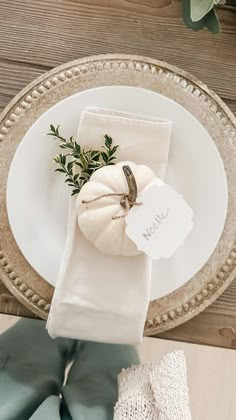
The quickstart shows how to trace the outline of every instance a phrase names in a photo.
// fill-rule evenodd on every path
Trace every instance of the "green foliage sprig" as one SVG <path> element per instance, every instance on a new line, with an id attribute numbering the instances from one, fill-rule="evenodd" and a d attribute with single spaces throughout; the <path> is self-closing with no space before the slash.
<path id="1" fill-rule="evenodd" d="M 105 135 L 104 138 L 104 145 L 101 146 L 101 150 L 84 150 L 77 141 L 76 137 L 72 136 L 68 139 L 63 138 L 59 131 L 59 126 L 55 127 L 51 123 L 48 135 L 60 141 L 59 147 L 68 153 L 60 153 L 55 156 L 53 160 L 57 165 L 56 172 L 61 172 L 65 174 L 65 181 L 69 186 L 73 188 L 72 195 L 78 194 L 85 183 L 88 182 L 92 174 L 101 167 L 115 164 L 116 156 L 116 152 L 119 146 L 118 145 L 114 146 L 111 136 Z"/>

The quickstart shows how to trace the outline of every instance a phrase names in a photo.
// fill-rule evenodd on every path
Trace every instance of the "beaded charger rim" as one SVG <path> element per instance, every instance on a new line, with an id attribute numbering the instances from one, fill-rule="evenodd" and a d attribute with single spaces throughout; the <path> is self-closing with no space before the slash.
<path id="1" fill-rule="evenodd" d="M 236 196 L 235 192 L 236 170 L 236 118 L 219 97 L 204 84 L 191 75 L 180 69 L 161 61 L 145 57 L 119 54 L 111 54 L 88 57 L 76 60 L 55 68 L 39 77 L 25 88 L 14 98 L 0 115 L 0 154 L 1 158 L 0 181 L 0 278 L 17 299 L 41 318 L 47 319 L 54 288 L 37 274 L 23 256 L 14 239 L 8 221 L 6 206 L 6 189 L 8 173 L 15 150 L 29 128 L 41 115 L 58 102 L 79 91 L 100 86 L 121 85 L 141 87 L 163 94 L 183 106 L 199 120 L 212 137 L 221 155 L 226 171 L 229 193 L 228 212 L 223 232 L 213 253 L 207 262 L 195 276 L 174 292 L 150 303 L 144 331 L 144 335 L 152 335 L 169 329 L 181 324 L 201 312 L 222 293 L 235 277 L 236 267 L 236 226 L 234 218 L 236 211 Z"/>

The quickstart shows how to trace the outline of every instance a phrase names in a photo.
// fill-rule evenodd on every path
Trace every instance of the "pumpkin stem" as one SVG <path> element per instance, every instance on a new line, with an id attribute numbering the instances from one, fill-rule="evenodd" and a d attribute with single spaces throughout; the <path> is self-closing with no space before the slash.
<path id="1" fill-rule="evenodd" d="M 136 203 L 137 193 L 137 186 L 135 178 L 130 166 L 126 165 L 123 166 L 123 170 L 128 186 L 129 192 L 127 197 L 128 199 L 129 204 L 129 208 L 128 210 Z M 122 203 L 121 204 L 122 206 Z"/>
<path id="2" fill-rule="evenodd" d="M 135 178 L 130 166 L 126 165 L 123 166 L 123 170 L 128 186 L 128 194 L 124 193 L 110 193 L 101 195 L 90 200 L 82 200 L 83 205 L 84 204 L 89 204 L 96 201 L 101 199 L 102 198 L 112 196 L 119 196 L 121 197 L 120 204 L 125 210 L 124 214 L 113 216 L 112 219 L 114 220 L 118 219 L 123 218 L 127 215 L 128 211 L 135 205 L 140 205 L 143 203 L 138 203 L 136 202 L 137 196 L 137 186 Z"/>

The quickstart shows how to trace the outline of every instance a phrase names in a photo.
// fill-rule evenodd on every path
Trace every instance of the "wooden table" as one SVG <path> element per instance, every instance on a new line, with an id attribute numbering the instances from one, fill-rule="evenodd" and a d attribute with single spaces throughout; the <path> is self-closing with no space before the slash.
<path id="1" fill-rule="evenodd" d="M 0 0 L 0 112 L 18 91 L 35 78 L 53 67 L 68 61 L 88 55 L 106 53 L 131 53 L 150 56 L 176 65 L 195 75 L 218 93 L 235 114 L 236 112 L 236 9 L 224 7 L 219 12 L 223 32 L 219 35 L 213 35 L 205 31 L 194 32 L 186 28 L 182 22 L 180 1 L 174 0 L 24 0 Z M 165 338 L 232 348 L 236 348 L 236 279 L 220 298 L 206 310 L 196 317 L 183 325 L 160 335 Z M 16 300 L 0 282 L 0 312 L 15 315 L 34 316 Z"/>

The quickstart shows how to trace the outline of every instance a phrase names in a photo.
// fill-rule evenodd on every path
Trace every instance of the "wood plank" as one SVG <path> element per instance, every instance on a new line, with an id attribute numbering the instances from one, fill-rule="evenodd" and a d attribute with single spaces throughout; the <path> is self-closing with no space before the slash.
<path id="1" fill-rule="evenodd" d="M 87 55 L 114 52 L 123 52 L 147 55 L 170 62 L 184 68 L 198 77 L 222 96 L 229 99 L 236 99 L 236 90 L 231 88 L 236 84 L 236 56 L 235 52 L 236 20 L 236 14 L 232 11 L 219 11 L 223 30 L 221 34 L 216 36 L 204 31 L 194 32 L 185 27 L 180 16 L 180 2 L 176 0 L 171 1 L 167 0 L 102 0 L 98 1 L 78 0 L 43 0 L 39 2 L 28 0 L 1 0 L 0 7 L 0 56 L 4 59 L 30 63 L 50 67 Z"/>
<path id="2" fill-rule="evenodd" d="M 224 101 L 228 106 L 234 114 L 236 117 L 236 101 L 234 100 L 235 101 L 228 99 L 223 99 Z"/>
<path id="3" fill-rule="evenodd" d="M 222 305 L 220 314 L 214 313 L 214 310 L 210 311 L 206 310 L 191 320 L 174 329 L 158 335 L 155 337 L 158 337 L 171 340 L 182 341 L 198 344 L 203 344 L 227 348 L 236 349 L 236 338 L 235 321 L 236 317 L 235 313 L 229 316 L 224 315 L 224 305 Z"/>
<path id="4" fill-rule="evenodd" d="M 231 315 L 236 317 L 236 304 L 235 306 L 236 300 L 236 278 L 231 284 L 220 297 L 220 298 L 215 301 L 208 309 L 209 314 L 210 313 L 215 313 L 220 315 L 224 314 L 227 316 L 231 316 Z M 235 326 L 236 328 L 236 324 L 235 322 Z"/>
<path id="5" fill-rule="evenodd" d="M 236 310 L 235 306 L 236 296 L 236 278 L 231 286 L 223 293 L 221 297 L 217 300 L 208 308 L 200 314 L 184 324 L 176 328 L 156 336 L 162 338 L 179 341 L 184 341 L 198 344 L 203 343 L 214 346 L 219 346 L 227 348 L 232 348 L 236 349 L 236 331 L 235 326 Z M 0 313 L 19 315 L 25 317 L 35 316 L 15 299 L 1 282 L 0 285 Z"/>
<path id="6" fill-rule="evenodd" d="M 48 68 L 37 65 L 16 62 L 8 60 L 5 60 L 0 58 L 0 112 L 19 91 L 36 78 L 48 70 Z"/>
<path id="7" fill-rule="evenodd" d="M 4 108 L 16 94 L 28 84 L 36 78 L 50 69 L 50 67 L 43 66 L 26 63 L 22 63 L 9 60 L 4 60 L 0 58 L 0 113 Z M 236 116 L 236 100 L 228 99 L 223 97 L 222 98 Z"/>
<path id="8" fill-rule="evenodd" d="M 15 315 L 25 317 L 36 317 L 28 309 L 18 302 L 18 301 L 8 290 L 3 284 L 0 280 L 0 313 Z"/>
<path id="9" fill-rule="evenodd" d="M 160 337 L 180 341 L 184 341 L 196 343 L 204 343 L 210 345 L 236 349 L 236 304 L 235 306 L 236 298 L 236 278 L 222 295 L 210 306 L 200 314 L 184 324 L 174 329 L 158 335 Z"/>

